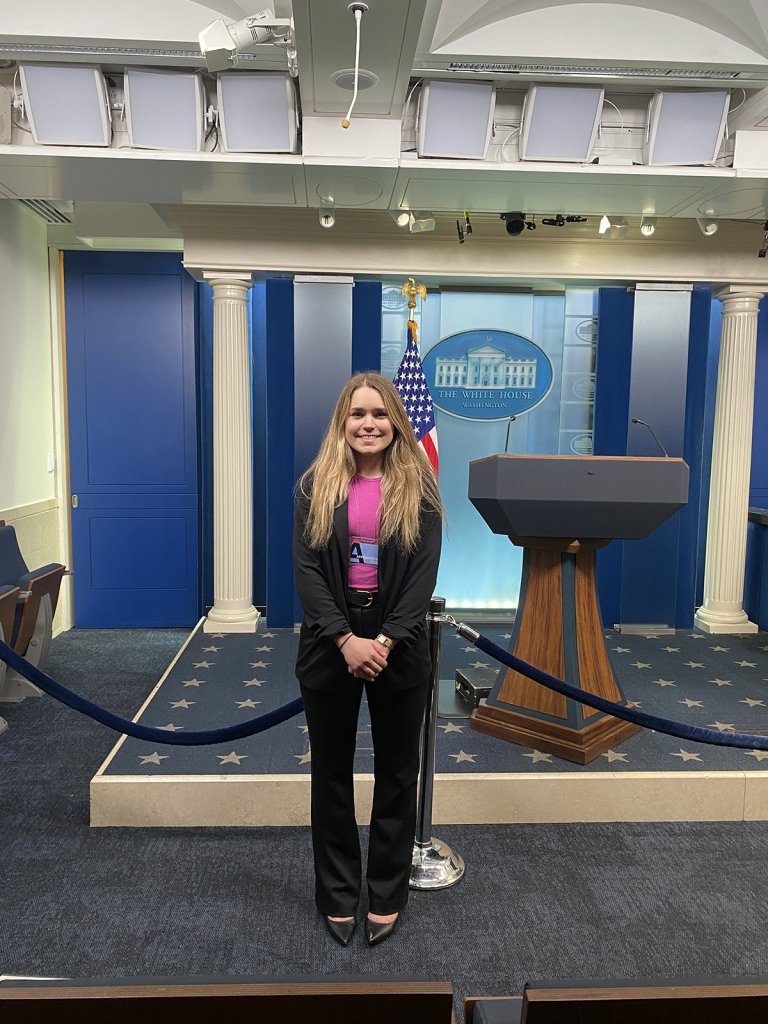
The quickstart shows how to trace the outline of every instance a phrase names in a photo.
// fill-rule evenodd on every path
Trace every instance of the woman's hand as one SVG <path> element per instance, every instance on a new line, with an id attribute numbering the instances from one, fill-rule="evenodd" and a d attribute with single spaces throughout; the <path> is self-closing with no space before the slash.
<path id="1" fill-rule="evenodd" d="M 345 660 L 350 674 L 359 679 L 368 680 L 375 679 L 387 664 L 388 649 L 374 640 L 350 635 L 341 648 L 341 652 Z"/>

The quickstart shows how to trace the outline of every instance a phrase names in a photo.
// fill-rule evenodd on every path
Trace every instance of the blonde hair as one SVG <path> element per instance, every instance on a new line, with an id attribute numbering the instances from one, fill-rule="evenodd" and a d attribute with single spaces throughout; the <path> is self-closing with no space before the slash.
<path id="1" fill-rule="evenodd" d="M 393 429 L 393 440 L 384 453 L 384 470 L 381 491 L 381 511 L 380 542 L 394 542 L 406 554 L 415 548 L 420 534 L 420 512 L 422 505 L 444 515 L 436 477 L 425 454 L 418 444 L 399 395 L 393 383 L 377 372 L 362 372 L 351 377 L 343 387 L 315 459 L 298 481 L 297 490 L 310 504 L 304 531 L 305 539 L 311 548 L 324 548 L 330 540 L 335 509 L 346 501 L 350 482 L 357 470 L 354 454 L 345 437 L 345 426 L 354 393 L 359 388 L 370 387 L 379 394 Z"/>

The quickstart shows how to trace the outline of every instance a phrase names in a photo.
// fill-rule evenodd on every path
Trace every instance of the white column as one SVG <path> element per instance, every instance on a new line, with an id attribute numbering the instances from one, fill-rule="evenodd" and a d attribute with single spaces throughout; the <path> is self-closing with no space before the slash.
<path id="1" fill-rule="evenodd" d="M 207 272 L 202 276 L 212 285 L 214 309 L 213 465 L 214 485 L 214 604 L 204 624 L 204 632 L 240 633 L 255 632 L 259 615 L 252 602 L 252 518 L 251 389 L 247 315 L 247 292 L 251 285 L 251 273 L 229 273 Z"/>
<path id="2" fill-rule="evenodd" d="M 758 308 L 763 293 L 751 287 L 729 286 L 717 294 L 723 305 L 711 471 L 703 605 L 696 612 L 694 623 L 696 627 L 710 633 L 753 633 L 759 627 L 748 619 L 743 607 L 753 416 Z"/>

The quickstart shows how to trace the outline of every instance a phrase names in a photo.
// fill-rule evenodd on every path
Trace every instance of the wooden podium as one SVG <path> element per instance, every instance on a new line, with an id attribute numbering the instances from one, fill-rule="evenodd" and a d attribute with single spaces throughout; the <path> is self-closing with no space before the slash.
<path id="1" fill-rule="evenodd" d="M 522 584 L 509 652 L 546 672 L 607 700 L 624 702 L 607 653 L 595 586 L 595 552 L 613 539 L 639 539 L 646 536 L 688 502 L 688 466 L 682 459 L 585 456 L 536 456 L 504 454 L 470 462 L 469 497 L 493 532 L 506 535 L 524 550 Z M 472 714 L 472 728 L 584 765 L 638 731 L 639 727 L 559 695 L 515 671 L 502 669 L 488 697 Z"/>

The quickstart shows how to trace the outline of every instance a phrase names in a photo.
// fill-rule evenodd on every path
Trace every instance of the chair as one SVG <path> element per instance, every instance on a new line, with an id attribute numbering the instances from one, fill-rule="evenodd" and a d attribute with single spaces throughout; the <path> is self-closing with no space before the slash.
<path id="1" fill-rule="evenodd" d="M 47 657 L 52 636 L 52 625 L 65 566 L 53 562 L 30 572 L 19 548 L 14 528 L 0 519 L 0 585 L 18 588 L 13 624 L 5 639 L 15 651 L 37 667 L 42 667 Z M 40 696 L 40 690 L 12 671 L 8 671 L 0 695 L 0 701 L 17 702 L 28 696 Z"/>
<path id="2" fill-rule="evenodd" d="M 7 642 L 12 633 L 16 609 L 16 602 L 19 591 L 17 587 L 2 585 L 0 589 L 0 638 Z M 2 693 L 7 667 L 4 661 L 0 661 L 0 694 Z M 7 727 L 7 722 L 0 716 L 0 735 Z"/>

